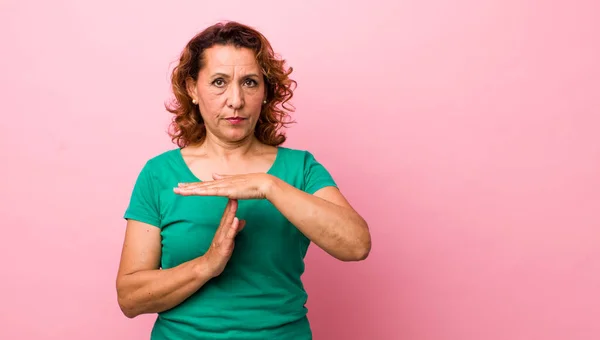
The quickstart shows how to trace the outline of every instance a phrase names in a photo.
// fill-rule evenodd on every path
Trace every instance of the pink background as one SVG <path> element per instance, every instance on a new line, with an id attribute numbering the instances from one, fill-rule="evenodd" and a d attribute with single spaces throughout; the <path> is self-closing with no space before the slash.
<path id="1" fill-rule="evenodd" d="M 294 68 L 299 87 L 294 98 L 298 124 L 290 130 L 288 146 L 311 150 L 331 171 L 352 203 L 363 213 L 372 228 L 373 250 L 366 263 L 339 263 L 312 246 L 307 261 L 306 284 L 315 339 L 486 339 L 580 340 L 600 338 L 600 6 L 597 1 L 458 0 L 361 1 L 342 5 L 320 1 L 41 1 L 3 0 L 0 4 L 0 77 L 2 166 L 0 170 L 2 242 L 0 339 L 147 339 L 154 316 L 126 319 L 117 308 L 114 283 L 125 223 L 122 218 L 136 174 L 147 158 L 173 147 L 165 133 L 170 117 L 162 107 L 169 94 L 168 71 L 184 44 L 198 30 L 221 19 L 236 19 L 260 29 Z"/>

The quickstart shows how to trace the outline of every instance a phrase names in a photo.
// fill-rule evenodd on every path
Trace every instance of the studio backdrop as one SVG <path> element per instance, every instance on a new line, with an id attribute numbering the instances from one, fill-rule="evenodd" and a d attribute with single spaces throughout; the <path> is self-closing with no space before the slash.
<path id="1" fill-rule="evenodd" d="M 395 1 L 40 1 L 4 0 L 0 2 L 0 148 L 1 281 L 0 339 L 122 340 L 148 338 L 155 314 L 129 319 L 122 315 L 116 300 L 115 280 L 125 227 L 124 214 L 136 176 L 147 159 L 174 146 L 166 133 L 171 117 L 163 105 L 170 98 L 169 73 L 186 42 L 201 29 L 222 20 L 235 20 L 259 29 L 294 70 L 292 76 L 299 84 L 292 100 L 296 109 L 285 146 L 309 150 L 328 168 L 353 206 L 368 220 L 373 239 L 371 254 L 365 262 L 341 263 L 311 245 L 303 278 L 309 297 L 307 305 L 315 339 L 376 340 L 517 340 L 591 340 L 600 338 L 600 46 L 600 4 L 596 1 L 467 0 Z"/>

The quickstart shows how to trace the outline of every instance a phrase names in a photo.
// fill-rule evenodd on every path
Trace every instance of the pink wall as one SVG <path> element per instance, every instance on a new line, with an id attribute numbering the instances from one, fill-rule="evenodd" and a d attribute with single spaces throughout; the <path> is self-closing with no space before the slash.
<path id="1" fill-rule="evenodd" d="M 362 1 L 341 6 L 314 1 L 181 1 L 176 5 L 161 1 L 5 1 L 0 2 L 0 92 L 2 121 L 0 183 L 2 225 L 0 339 L 147 339 L 153 315 L 130 320 L 120 314 L 115 297 L 114 279 L 124 230 L 122 215 L 128 201 L 132 183 L 144 160 L 173 146 L 164 133 L 169 117 L 161 107 L 168 94 L 168 69 L 184 44 L 197 30 L 220 19 L 236 19 L 261 29 L 294 67 L 299 86 L 294 100 L 299 124 L 292 128 L 287 146 L 310 149 L 332 171 L 350 200 L 369 220 L 373 235 L 373 252 L 365 263 L 340 264 L 313 247 L 309 254 L 305 282 L 310 295 L 309 308 L 316 339 L 513 340 L 599 339 L 600 335 L 600 53 L 600 6 L 596 0 L 563 2 L 507 0 Z"/>

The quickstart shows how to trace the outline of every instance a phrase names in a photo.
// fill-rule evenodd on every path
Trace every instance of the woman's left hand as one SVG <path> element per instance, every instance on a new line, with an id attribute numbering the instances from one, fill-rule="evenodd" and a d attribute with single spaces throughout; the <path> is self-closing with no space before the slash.
<path id="1" fill-rule="evenodd" d="M 181 183 L 178 187 L 174 188 L 174 193 L 184 196 L 222 196 L 231 199 L 264 199 L 275 178 L 267 173 L 250 173 L 252 174 L 232 175 L 227 175 L 213 174 L 213 181 L 186 183 Z"/>

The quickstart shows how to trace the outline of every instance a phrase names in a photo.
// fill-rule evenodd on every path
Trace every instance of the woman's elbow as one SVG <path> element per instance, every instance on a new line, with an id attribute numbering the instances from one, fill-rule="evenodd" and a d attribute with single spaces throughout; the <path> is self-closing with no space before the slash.
<path id="1" fill-rule="evenodd" d="M 346 257 L 341 260 L 350 262 L 362 261 L 367 259 L 371 251 L 371 238 L 368 227 L 365 222 L 360 228 L 362 231 L 360 236 L 356 238 L 356 240 L 350 249 Z"/>
<path id="2" fill-rule="evenodd" d="M 123 282 L 122 277 L 118 277 L 116 283 L 117 301 L 120 309 L 123 314 L 128 318 L 132 319 L 139 315 L 139 313 L 135 311 L 135 306 L 125 288 Z"/>
<path id="3" fill-rule="evenodd" d="M 338 260 L 345 262 L 356 262 L 365 260 L 368 256 L 371 250 L 367 247 L 353 247 L 353 248 L 347 251 L 342 255 L 342 254 L 336 256 L 334 255 Z"/>
<path id="4" fill-rule="evenodd" d="M 360 248 L 357 254 L 357 258 L 356 261 L 361 261 L 366 260 L 369 255 L 371 250 L 371 245 L 369 240 L 368 244 L 367 244 Z"/>
<path id="5" fill-rule="evenodd" d="M 371 249 L 371 245 L 370 240 L 368 240 L 360 243 L 360 245 L 356 246 L 354 250 L 353 255 L 350 261 L 361 261 L 366 260 L 370 253 Z"/>
<path id="6" fill-rule="evenodd" d="M 130 319 L 132 319 L 139 315 L 140 314 L 136 312 L 131 303 L 129 303 L 123 298 L 119 297 L 118 300 L 118 304 L 120 309 L 124 316 L 125 316 Z"/>

